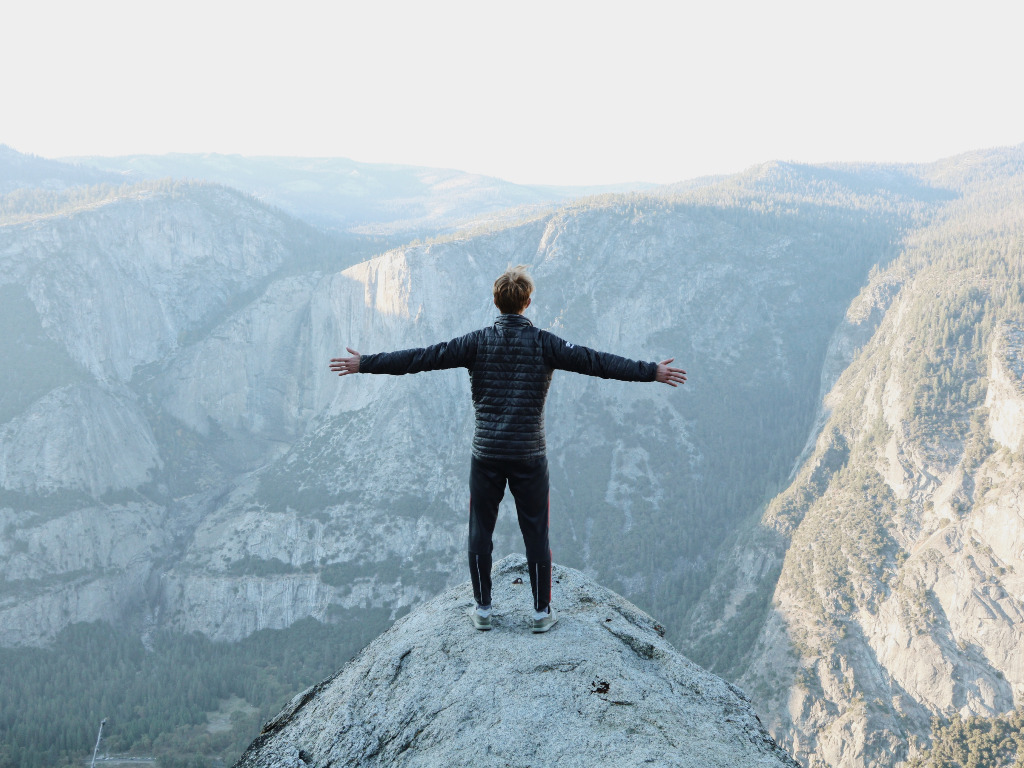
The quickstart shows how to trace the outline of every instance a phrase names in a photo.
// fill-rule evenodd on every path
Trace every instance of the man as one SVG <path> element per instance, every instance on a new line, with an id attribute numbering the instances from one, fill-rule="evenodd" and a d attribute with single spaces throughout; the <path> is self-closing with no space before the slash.
<path id="1" fill-rule="evenodd" d="M 548 632 L 558 619 L 550 604 L 551 580 L 551 554 L 549 546 L 549 482 L 544 433 L 543 410 L 553 371 L 559 369 L 593 376 L 630 381 L 658 381 L 674 387 L 686 381 L 685 371 L 669 366 L 673 358 L 658 363 L 635 361 L 568 343 L 551 333 L 535 328 L 522 313 L 530 306 L 534 283 L 522 265 L 509 269 L 494 282 L 494 304 L 502 314 L 493 325 L 452 340 L 425 348 L 366 355 L 347 347 L 350 357 L 331 359 L 330 369 L 340 376 L 356 373 L 404 375 L 423 371 L 465 367 L 469 372 L 476 419 L 470 474 L 469 564 L 476 606 L 469 611 L 473 625 L 480 630 L 491 629 L 491 593 L 492 537 L 506 484 L 513 495 L 525 546 L 534 604 L 533 633 Z"/>

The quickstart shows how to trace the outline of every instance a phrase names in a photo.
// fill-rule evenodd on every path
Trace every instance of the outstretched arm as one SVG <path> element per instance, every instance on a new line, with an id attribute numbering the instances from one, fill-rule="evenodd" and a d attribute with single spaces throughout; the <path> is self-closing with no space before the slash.
<path id="1" fill-rule="evenodd" d="M 568 342 L 542 329 L 540 333 L 543 346 L 545 362 L 551 368 L 571 371 L 585 375 L 628 381 L 656 381 L 658 363 L 633 360 Z"/>
<path id="2" fill-rule="evenodd" d="M 669 366 L 675 359 L 670 358 L 659 363 L 636 361 L 569 343 L 549 332 L 541 331 L 546 363 L 553 368 L 567 370 L 587 375 L 630 381 L 657 381 L 676 387 L 686 381 L 685 370 Z"/>
<path id="3" fill-rule="evenodd" d="M 674 358 L 670 358 L 658 363 L 655 380 L 659 382 L 668 384 L 674 387 L 678 386 L 686 381 L 685 371 L 668 365 L 674 361 Z"/>
<path id="4" fill-rule="evenodd" d="M 363 355 L 350 348 L 346 348 L 352 356 L 331 359 L 330 370 L 342 376 L 354 373 L 402 375 L 432 370 L 437 370 L 471 366 L 476 356 L 476 333 L 471 333 L 461 337 L 427 347 Z"/>
<path id="5" fill-rule="evenodd" d="M 346 346 L 346 350 L 353 356 L 344 358 L 335 358 L 330 360 L 330 370 L 337 373 L 342 376 L 359 372 L 360 354 L 356 351 Z"/>

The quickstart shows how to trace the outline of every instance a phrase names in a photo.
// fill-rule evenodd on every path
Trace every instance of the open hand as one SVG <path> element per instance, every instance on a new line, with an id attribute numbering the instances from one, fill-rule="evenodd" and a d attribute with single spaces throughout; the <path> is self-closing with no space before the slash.
<path id="1" fill-rule="evenodd" d="M 679 368 L 669 367 L 669 364 L 673 362 L 675 358 L 670 358 L 658 363 L 655 381 L 665 383 L 675 388 L 686 381 L 686 372 Z"/>
<path id="2" fill-rule="evenodd" d="M 342 358 L 335 358 L 330 361 L 330 370 L 342 376 L 359 372 L 360 353 L 350 348 L 346 347 L 347 351 L 353 356 Z"/>

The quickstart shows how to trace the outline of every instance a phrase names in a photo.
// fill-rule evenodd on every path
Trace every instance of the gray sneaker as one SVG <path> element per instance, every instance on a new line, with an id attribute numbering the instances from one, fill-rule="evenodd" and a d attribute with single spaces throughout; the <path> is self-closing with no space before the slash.
<path id="1" fill-rule="evenodd" d="M 540 619 L 533 619 L 532 632 L 535 633 L 544 633 L 550 630 L 558 620 L 558 617 L 553 608 L 549 607 L 548 615 Z"/>
<path id="2" fill-rule="evenodd" d="M 492 627 L 492 621 L 490 616 L 485 617 L 480 615 L 476 610 L 475 607 L 470 607 L 468 612 L 474 627 L 478 630 L 483 631 L 489 631 Z"/>

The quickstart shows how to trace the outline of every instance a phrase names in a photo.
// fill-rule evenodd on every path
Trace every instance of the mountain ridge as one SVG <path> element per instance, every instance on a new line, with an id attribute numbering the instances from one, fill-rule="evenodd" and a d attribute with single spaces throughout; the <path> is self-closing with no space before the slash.
<path id="1" fill-rule="evenodd" d="M 650 184 L 562 187 L 517 184 L 492 177 L 455 170 L 383 163 L 365 163 L 342 158 L 255 156 L 174 153 L 165 155 L 134 155 L 122 157 L 70 157 L 75 163 L 126 178 L 150 178 L 203 179 L 234 187 L 319 226 L 365 234 L 415 234 L 442 231 L 456 232 L 484 221 L 506 220 L 517 211 L 560 203 L 570 198 L 625 189 L 647 189 Z"/>

